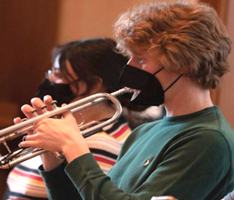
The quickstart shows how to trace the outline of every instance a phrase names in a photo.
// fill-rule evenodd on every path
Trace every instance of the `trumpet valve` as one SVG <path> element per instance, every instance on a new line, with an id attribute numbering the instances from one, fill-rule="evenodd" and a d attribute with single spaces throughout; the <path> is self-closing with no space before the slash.
<path id="1" fill-rule="evenodd" d="M 38 116 L 37 111 L 36 109 L 32 110 L 31 112 L 35 117 Z M 27 121 L 27 118 L 26 119 Z"/>
<path id="2" fill-rule="evenodd" d="M 47 113 L 48 111 L 47 112 L 47 107 L 48 106 L 45 105 L 41 106 L 41 111 L 42 109 L 43 113 Z"/>
<path id="3" fill-rule="evenodd" d="M 57 109 L 58 107 L 57 106 L 57 102 L 58 101 L 54 100 L 51 102 L 51 107 L 52 105 L 53 109 Z"/>

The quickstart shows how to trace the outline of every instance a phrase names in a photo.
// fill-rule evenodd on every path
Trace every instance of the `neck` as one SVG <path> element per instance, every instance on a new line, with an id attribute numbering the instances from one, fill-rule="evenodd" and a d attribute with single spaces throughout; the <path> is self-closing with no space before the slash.
<path id="1" fill-rule="evenodd" d="M 196 112 L 197 112 L 206 108 L 213 106 L 213 104 L 210 95 L 210 91 L 207 89 L 203 89 L 198 86 L 194 83 L 190 81 L 188 81 L 188 78 L 184 77 L 178 83 L 180 82 L 180 84 L 175 84 L 175 88 L 174 89 L 172 85 L 171 91 L 170 88 L 165 94 L 165 103 L 164 105 L 167 112 L 167 116 L 177 116 L 189 114 Z M 171 99 L 167 101 L 166 99 Z"/>

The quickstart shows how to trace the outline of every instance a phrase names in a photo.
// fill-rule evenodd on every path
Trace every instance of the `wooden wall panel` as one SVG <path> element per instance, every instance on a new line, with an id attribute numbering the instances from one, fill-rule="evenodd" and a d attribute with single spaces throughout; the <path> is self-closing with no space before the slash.
<path id="1" fill-rule="evenodd" d="M 51 48 L 55 45 L 56 41 L 57 25 L 59 2 L 55 0 L 1 0 L 0 4 L 0 85 L 0 128 L 13 124 L 13 118 L 21 114 L 19 110 L 21 105 L 28 103 L 31 98 L 34 95 L 38 85 L 44 76 L 45 70 L 50 67 L 50 54 Z M 9 171 L 10 170 L 0 170 L 0 200 L 4 192 L 5 184 L 5 179 Z"/>
<path id="2" fill-rule="evenodd" d="M 7 0 L 0 2 L 0 28 L 1 32 L 0 43 L 1 44 L 0 49 L 1 64 L 0 71 L 0 98 L 20 105 L 27 103 L 34 93 L 44 74 L 45 69 L 49 67 L 50 61 L 50 54 L 51 48 L 55 45 L 56 39 L 57 24 L 58 4 L 56 0 L 46 1 L 48 0 Z"/>

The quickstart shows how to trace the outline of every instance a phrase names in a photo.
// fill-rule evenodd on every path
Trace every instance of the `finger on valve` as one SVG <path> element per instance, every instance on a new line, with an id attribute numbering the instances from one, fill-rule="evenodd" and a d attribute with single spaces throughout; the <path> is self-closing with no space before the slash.
<path id="1" fill-rule="evenodd" d="M 24 136 L 23 139 L 18 145 L 20 148 L 27 147 L 36 147 L 34 146 L 36 142 L 35 143 L 36 139 L 36 136 L 34 135 L 26 135 L 28 136 Z"/>
<path id="2" fill-rule="evenodd" d="M 36 110 L 38 115 L 40 115 L 46 112 L 47 112 L 47 106 L 40 98 L 36 97 L 31 99 L 31 103 L 32 107 Z"/>
<path id="3" fill-rule="evenodd" d="M 18 124 L 23 121 L 20 117 L 17 117 L 13 119 L 14 124 Z"/>
<path id="4" fill-rule="evenodd" d="M 47 110 L 50 111 L 51 111 L 55 109 L 56 109 L 57 105 L 56 106 L 57 101 L 52 99 L 53 98 L 49 95 L 45 95 L 47 96 L 44 96 L 43 100 L 45 105 L 47 106 Z"/>
<path id="5" fill-rule="evenodd" d="M 37 110 L 31 106 L 27 104 L 26 104 L 22 106 L 21 109 L 21 110 L 28 119 L 32 118 L 37 116 Z"/>

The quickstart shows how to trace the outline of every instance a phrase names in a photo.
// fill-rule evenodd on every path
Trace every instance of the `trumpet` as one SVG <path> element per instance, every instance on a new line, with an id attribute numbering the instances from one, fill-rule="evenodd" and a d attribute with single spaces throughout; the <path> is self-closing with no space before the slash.
<path id="1" fill-rule="evenodd" d="M 8 142 L 15 139 L 23 136 L 27 134 L 27 132 L 31 131 L 36 123 L 43 119 L 48 118 L 57 118 L 67 111 L 71 111 L 73 114 L 87 108 L 95 105 L 104 101 L 109 101 L 113 104 L 115 108 L 115 112 L 112 117 L 109 118 L 104 121 L 92 121 L 88 123 L 84 124 L 78 125 L 84 138 L 88 137 L 94 134 L 103 130 L 103 128 L 117 121 L 120 116 L 122 112 L 122 107 L 119 101 L 116 96 L 122 95 L 126 93 L 132 93 L 134 90 L 126 87 L 116 91 L 112 93 L 99 93 L 92 95 L 59 108 L 56 105 L 54 110 L 46 112 L 43 114 L 14 125 L 8 127 L 0 130 L 0 143 L 5 147 L 7 151 L 5 155 L 0 154 L 0 169 L 9 169 L 17 164 L 47 152 L 47 150 L 40 149 L 31 147 L 27 148 L 21 148 L 14 151 L 11 150 L 8 144 Z M 55 152 L 58 157 L 62 157 L 61 153 Z"/>

